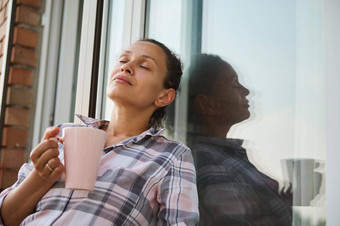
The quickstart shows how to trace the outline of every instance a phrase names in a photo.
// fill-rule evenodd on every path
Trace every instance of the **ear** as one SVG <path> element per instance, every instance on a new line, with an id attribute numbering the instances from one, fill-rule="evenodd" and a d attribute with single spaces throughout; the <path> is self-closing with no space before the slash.
<path id="1" fill-rule="evenodd" d="M 154 102 L 155 106 L 159 108 L 164 107 L 172 103 L 176 95 L 176 91 L 172 88 L 168 89 L 165 89 Z"/>
<path id="2" fill-rule="evenodd" d="M 200 94 L 194 98 L 194 105 L 196 109 L 200 114 L 205 115 L 215 115 L 214 102 L 212 98 L 206 95 Z"/>

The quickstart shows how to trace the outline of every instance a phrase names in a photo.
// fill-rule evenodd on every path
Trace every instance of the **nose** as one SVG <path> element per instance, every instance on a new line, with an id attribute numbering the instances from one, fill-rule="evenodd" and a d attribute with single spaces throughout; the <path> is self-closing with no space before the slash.
<path id="1" fill-rule="evenodd" d="M 120 71 L 121 71 L 124 72 L 122 71 L 126 72 L 131 75 L 133 74 L 132 65 L 131 67 L 130 63 L 123 63 L 125 64 L 121 65 Z"/>
<path id="2" fill-rule="evenodd" d="M 244 95 L 244 96 L 248 96 L 250 92 L 247 88 L 242 85 L 241 84 L 242 92 Z"/>

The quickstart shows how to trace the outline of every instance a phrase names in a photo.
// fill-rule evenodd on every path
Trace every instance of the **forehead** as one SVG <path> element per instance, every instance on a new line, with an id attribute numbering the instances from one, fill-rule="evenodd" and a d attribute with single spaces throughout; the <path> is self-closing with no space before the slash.
<path id="1" fill-rule="evenodd" d="M 220 65 L 219 70 L 220 74 L 219 72 L 220 76 L 221 74 L 220 79 L 225 80 L 231 81 L 238 78 L 238 76 L 235 70 L 227 63 L 223 61 Z"/>
<path id="2" fill-rule="evenodd" d="M 151 43 L 143 41 L 140 41 L 133 44 L 126 48 L 126 50 L 124 51 L 137 56 L 146 56 L 154 58 L 157 62 L 158 63 L 165 63 L 165 61 L 166 57 L 164 52 L 158 45 Z"/>

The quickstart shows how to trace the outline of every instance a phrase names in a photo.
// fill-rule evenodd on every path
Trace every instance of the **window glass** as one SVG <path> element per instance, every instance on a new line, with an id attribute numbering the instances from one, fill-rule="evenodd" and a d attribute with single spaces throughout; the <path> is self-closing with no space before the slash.
<path id="1" fill-rule="evenodd" d="M 175 53 L 179 55 L 184 64 L 183 71 L 187 72 L 190 60 L 193 54 L 197 53 L 197 43 L 200 43 L 200 36 L 193 32 L 197 24 L 201 27 L 200 22 L 196 21 L 196 17 L 193 18 L 201 1 L 189 1 L 173 0 L 169 1 L 147 1 L 147 19 L 145 37 L 155 39 L 165 44 Z M 166 135 L 180 141 L 185 142 L 186 138 L 187 127 L 186 123 L 187 119 L 187 109 L 188 93 L 187 84 L 188 80 L 187 73 L 184 73 L 181 83 L 180 90 L 178 93 L 174 103 L 167 107 Z"/>
<path id="2" fill-rule="evenodd" d="M 182 26 L 181 26 L 183 14 L 183 5 L 181 0 L 171 0 L 167 1 L 148 1 L 147 5 L 148 9 L 148 12 L 147 16 L 148 20 L 146 28 L 147 37 L 155 39 L 168 44 L 166 45 L 172 50 L 179 53 L 181 48 L 181 32 Z"/>
<path id="3" fill-rule="evenodd" d="M 168 109 L 167 133 L 182 141 L 185 133 L 185 140 L 194 153 L 200 199 L 201 225 L 218 225 L 218 223 L 240 223 L 255 222 L 259 224 L 288 225 L 292 222 L 296 225 L 325 225 L 326 212 L 325 201 L 326 118 L 329 113 L 325 104 L 327 96 L 331 95 L 327 90 L 325 68 L 330 64 L 325 61 L 326 52 L 324 39 L 329 34 L 324 32 L 327 25 L 325 21 L 325 9 L 323 1 L 273 1 L 263 0 L 254 2 L 250 0 L 233 1 L 228 0 L 182 1 L 161 1 L 149 0 L 147 4 L 146 36 L 161 41 L 180 55 L 184 63 L 184 71 L 182 89 L 176 104 Z M 192 42 L 200 44 L 199 48 L 193 47 Z"/>
<path id="4" fill-rule="evenodd" d="M 100 73 L 104 73 L 103 80 L 99 85 L 100 86 L 98 90 L 101 97 L 101 102 L 99 102 L 99 110 L 97 110 L 97 117 L 109 120 L 110 118 L 113 103 L 110 99 L 106 97 L 106 84 L 110 77 L 111 69 L 114 65 L 118 59 L 119 54 L 124 48 L 126 44 L 124 39 L 124 35 L 125 29 L 127 30 L 131 28 L 125 26 L 126 22 L 124 17 L 126 13 L 125 11 L 126 5 L 125 1 L 115 1 L 110 1 L 103 7 L 108 7 L 103 10 L 107 13 L 103 17 L 107 17 L 104 30 L 106 32 L 103 34 L 105 42 L 101 44 L 104 46 L 101 49 L 103 58 L 101 59 L 104 63 L 103 67 L 100 68 Z"/>
<path id="5" fill-rule="evenodd" d="M 107 83 L 110 78 L 111 70 L 116 63 L 121 52 L 131 44 L 139 39 L 143 38 L 145 14 L 145 0 L 114 0 L 112 1 L 105 1 L 104 8 L 102 36 L 103 36 L 102 41 L 99 74 L 99 82 L 97 102 L 98 102 L 96 113 L 96 117 L 101 118 L 110 119 L 113 103 L 106 95 L 106 89 Z"/>
<path id="6" fill-rule="evenodd" d="M 50 126 L 57 125 L 61 123 L 73 121 L 75 110 L 76 93 L 79 56 L 79 52 L 82 16 L 83 16 L 83 1 L 74 0 L 65 2 L 61 1 L 46 1 L 44 19 L 42 22 L 44 25 L 44 30 L 42 34 L 42 44 L 38 83 L 37 84 L 37 95 L 34 125 L 32 139 L 32 146 L 35 147 L 40 141 L 44 134 L 45 129 Z"/>

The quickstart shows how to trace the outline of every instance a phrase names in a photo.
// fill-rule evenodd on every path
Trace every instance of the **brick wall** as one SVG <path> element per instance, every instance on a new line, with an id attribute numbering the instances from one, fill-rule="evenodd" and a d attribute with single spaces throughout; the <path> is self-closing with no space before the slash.
<path id="1" fill-rule="evenodd" d="M 21 165 L 27 161 L 28 145 L 28 137 L 30 129 L 33 125 L 30 119 L 35 102 L 34 82 L 38 64 L 38 55 L 39 47 L 40 29 L 41 9 L 40 11 L 41 0 L 17 0 L 15 12 L 15 24 L 13 32 L 13 47 L 7 54 L 11 54 L 10 61 L 10 67 L 9 72 L 6 106 L 4 112 L 4 127 L 0 129 L 2 133 L 0 164 L 0 190 L 12 185 L 17 180 L 17 172 Z M 6 24 L 10 22 L 7 16 L 8 0 L 1 0 L 0 21 L 0 42 L 2 63 L 6 63 L 3 56 L 3 49 L 6 48 L 3 44 L 6 28 Z"/>

